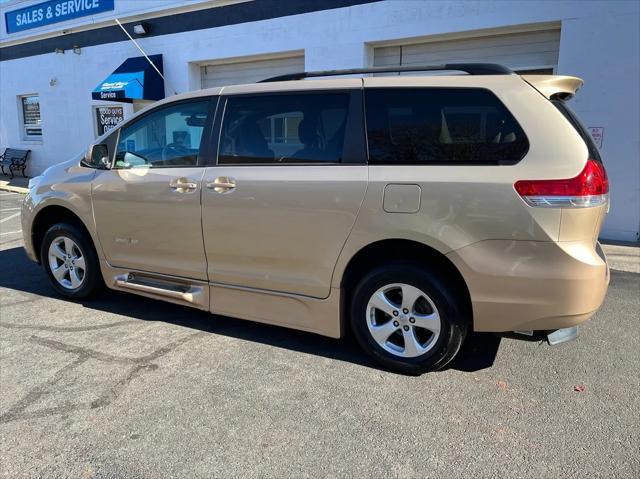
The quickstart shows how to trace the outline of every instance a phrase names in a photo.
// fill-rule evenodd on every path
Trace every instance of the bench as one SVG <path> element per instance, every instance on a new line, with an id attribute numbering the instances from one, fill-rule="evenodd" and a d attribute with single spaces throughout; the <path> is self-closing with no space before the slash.
<path id="1" fill-rule="evenodd" d="M 28 156 L 31 150 L 22 150 L 10 148 L 6 148 L 4 153 L 0 157 L 0 168 L 3 174 L 7 174 L 5 171 L 5 167 L 9 169 L 10 178 L 13 179 L 15 170 L 20 170 L 23 177 L 26 177 L 25 172 Z"/>

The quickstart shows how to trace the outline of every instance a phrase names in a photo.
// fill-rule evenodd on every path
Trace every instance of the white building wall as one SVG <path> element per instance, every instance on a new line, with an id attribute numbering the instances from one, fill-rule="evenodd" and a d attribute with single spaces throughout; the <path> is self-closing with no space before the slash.
<path id="1" fill-rule="evenodd" d="M 494 1 L 455 1 L 443 2 L 394 0 L 210 29 L 139 39 L 140 43 L 149 54 L 163 53 L 168 94 L 194 89 L 200 82 L 199 62 L 298 50 L 304 50 L 307 70 L 357 67 L 371 65 L 373 46 L 401 39 L 414 40 L 435 35 L 462 35 L 475 30 L 517 28 L 528 24 L 562 24 L 558 73 L 580 76 L 586 84 L 571 104 L 587 125 L 604 127 L 603 156 L 610 176 L 612 206 L 603 231 L 603 238 L 637 241 L 640 226 L 640 98 L 638 89 L 640 56 L 640 3 L 621 1 L 564 2 Z M 48 54 L 0 62 L 0 148 L 7 146 L 33 149 L 30 175 L 38 174 L 48 165 L 61 161 L 83 150 L 94 137 L 93 117 L 91 91 L 124 60 L 140 54 L 132 43 L 122 42 L 83 48 L 82 53 Z M 41 143 L 26 143 L 20 139 L 17 94 L 38 93 L 41 101 L 43 136 Z M 48 85 L 51 78 L 58 79 L 54 86 Z"/>

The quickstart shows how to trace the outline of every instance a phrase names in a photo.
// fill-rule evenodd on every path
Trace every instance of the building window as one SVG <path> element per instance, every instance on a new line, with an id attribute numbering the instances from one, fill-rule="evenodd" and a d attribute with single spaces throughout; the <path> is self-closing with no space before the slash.
<path id="1" fill-rule="evenodd" d="M 20 104 L 22 112 L 22 134 L 24 139 L 41 139 L 42 135 L 41 118 L 39 99 L 39 95 L 26 95 L 20 97 Z"/>

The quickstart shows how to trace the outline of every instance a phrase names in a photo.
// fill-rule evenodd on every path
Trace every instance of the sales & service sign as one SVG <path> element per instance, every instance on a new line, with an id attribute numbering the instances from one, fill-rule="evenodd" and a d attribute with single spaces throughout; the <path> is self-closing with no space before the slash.
<path id="1" fill-rule="evenodd" d="M 14 33 L 29 29 L 35 28 L 76 18 L 99 13 L 107 11 L 114 10 L 114 0 L 49 0 L 49 1 L 25 7 L 5 13 L 5 17 L 6 29 L 8 34 Z"/>

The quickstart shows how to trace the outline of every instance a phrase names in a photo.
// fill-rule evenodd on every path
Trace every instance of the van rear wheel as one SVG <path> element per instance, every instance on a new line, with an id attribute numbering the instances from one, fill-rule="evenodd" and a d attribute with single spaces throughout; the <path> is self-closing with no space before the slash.
<path id="1" fill-rule="evenodd" d="M 352 330 L 360 346 L 375 360 L 387 368 L 400 373 L 417 375 L 445 367 L 458 353 L 468 330 L 468 321 L 463 304 L 446 278 L 439 278 L 431 272 L 407 262 L 395 262 L 378 267 L 366 275 L 356 287 L 351 299 L 350 318 Z"/>

